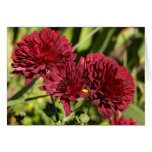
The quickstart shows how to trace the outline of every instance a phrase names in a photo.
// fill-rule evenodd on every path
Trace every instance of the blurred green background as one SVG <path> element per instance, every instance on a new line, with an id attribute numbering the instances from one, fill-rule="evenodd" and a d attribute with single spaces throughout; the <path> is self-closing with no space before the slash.
<path id="1" fill-rule="evenodd" d="M 99 52 L 104 54 L 110 58 L 115 60 L 121 65 L 127 68 L 132 75 L 134 79 L 135 85 L 135 89 L 134 100 L 129 107 L 125 112 L 120 114 L 125 116 L 126 119 L 131 117 L 139 121 L 139 125 L 143 125 L 145 122 L 145 63 L 145 28 L 141 27 L 103 27 L 90 37 L 87 36 L 97 28 L 95 27 L 52 27 L 53 30 L 57 30 L 63 35 L 67 37 L 69 41 L 74 46 L 86 38 L 87 40 L 77 47 L 74 51 L 77 53 L 77 57 L 76 61 L 78 61 L 81 56 L 85 56 L 89 53 Z M 42 79 L 37 80 L 32 87 L 25 88 L 25 77 L 23 76 L 12 75 L 8 74 L 14 69 L 11 66 L 12 61 L 11 57 L 14 47 L 22 38 L 36 30 L 37 32 L 41 31 L 45 27 L 8 27 L 7 32 L 7 72 L 7 82 L 8 88 L 7 96 L 8 100 L 12 100 L 11 97 L 18 93 L 20 93 L 20 89 L 23 93 L 16 97 L 14 101 L 9 101 L 7 115 L 9 125 L 19 124 L 28 125 L 47 125 L 62 124 L 61 121 L 64 120 L 67 125 L 77 124 L 77 120 L 80 119 L 75 115 L 79 116 L 87 111 L 87 105 L 82 107 L 81 110 L 74 112 L 80 106 L 84 103 L 84 99 L 79 99 L 78 104 L 72 104 L 72 112 L 71 116 L 67 118 L 64 116 L 64 112 L 62 104 L 57 101 L 55 103 L 58 108 L 59 112 L 59 121 L 56 123 L 54 123 L 54 117 L 51 112 L 51 101 L 49 96 L 39 98 L 31 100 L 23 101 L 27 98 L 30 98 L 38 96 L 45 95 L 45 92 L 41 91 L 37 88 L 43 84 Z M 90 109 L 90 121 L 87 123 L 90 125 L 98 124 L 96 125 L 109 125 L 109 120 L 101 120 L 101 117 L 98 113 L 97 108 L 92 106 Z M 21 117 L 20 122 L 16 121 Z"/>

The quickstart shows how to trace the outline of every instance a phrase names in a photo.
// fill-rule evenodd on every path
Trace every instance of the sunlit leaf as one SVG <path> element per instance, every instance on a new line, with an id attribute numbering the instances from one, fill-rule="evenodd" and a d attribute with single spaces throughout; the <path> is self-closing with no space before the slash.
<path id="1" fill-rule="evenodd" d="M 117 28 L 101 28 L 97 35 L 97 36 L 94 43 L 93 42 L 92 47 L 90 51 L 91 52 L 97 52 L 104 53 L 105 49 L 108 47 L 110 40 L 111 40 L 114 33 L 116 29 Z"/>
<path id="2" fill-rule="evenodd" d="M 65 37 L 70 41 L 68 42 L 72 42 L 73 34 L 74 28 L 73 27 L 69 27 L 65 29 L 63 33 L 63 36 L 67 36 Z"/>
<path id="3" fill-rule="evenodd" d="M 12 105 L 18 104 L 24 102 L 35 100 L 41 98 L 43 98 L 49 95 L 40 95 L 42 96 L 38 96 L 24 99 L 13 100 L 9 100 L 7 103 L 8 108 L 10 106 L 14 106 Z"/>
<path id="4" fill-rule="evenodd" d="M 15 100 L 19 98 L 31 88 L 35 83 L 37 79 L 35 77 L 29 84 L 24 87 L 12 97 L 8 100 Z"/>
<path id="5" fill-rule="evenodd" d="M 25 102 L 25 100 L 23 99 L 19 99 L 17 100 L 8 101 L 7 103 L 7 107 L 15 105 L 21 103 Z"/>
<path id="6" fill-rule="evenodd" d="M 79 42 L 85 39 L 88 35 L 89 34 L 93 31 L 94 28 L 92 27 L 83 27 L 80 34 Z M 80 45 L 77 49 L 78 52 L 84 51 L 88 49 L 89 49 L 90 45 L 91 47 L 92 39 L 94 37 L 89 37 L 91 38 L 87 38 L 89 39 L 87 40 L 82 44 L 84 45 Z"/>
<path id="7" fill-rule="evenodd" d="M 145 123 L 145 115 L 144 111 L 143 111 L 135 105 L 134 104 L 130 104 L 129 108 L 127 108 L 125 112 L 121 113 L 126 117 L 124 118 L 130 119 L 128 118 L 133 118 L 134 120 L 138 120 L 139 122 L 139 124 L 144 125 Z"/>
<path id="8" fill-rule="evenodd" d="M 118 36 L 116 42 L 114 49 L 115 48 L 116 49 L 120 47 L 125 41 L 135 34 L 136 30 L 137 29 L 132 27 L 130 28 L 125 28 L 122 30 L 121 31 Z"/>

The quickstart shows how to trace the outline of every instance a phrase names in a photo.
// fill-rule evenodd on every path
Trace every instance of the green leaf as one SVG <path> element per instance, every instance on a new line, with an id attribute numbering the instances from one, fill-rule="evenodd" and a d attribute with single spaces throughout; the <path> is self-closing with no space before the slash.
<path id="1" fill-rule="evenodd" d="M 117 28 L 101 28 L 98 34 L 96 40 L 95 38 L 95 42 L 94 42 L 92 47 L 90 51 L 91 52 L 97 52 L 104 53 L 104 52 L 107 48 L 112 38 L 114 33 L 115 33 L 116 29 Z"/>
<path id="2" fill-rule="evenodd" d="M 137 52 L 137 55 L 138 53 L 140 63 L 144 62 L 145 58 L 145 45 L 144 41 L 143 41 L 140 46 Z"/>
<path id="3" fill-rule="evenodd" d="M 12 97 L 8 100 L 15 100 L 19 98 L 20 97 L 32 87 L 35 83 L 37 79 L 35 77 L 29 84 L 24 87 Z"/>
<path id="4" fill-rule="evenodd" d="M 16 28 L 18 34 L 16 35 L 15 44 L 16 46 L 17 42 L 18 42 L 22 39 L 21 38 L 25 37 L 27 33 L 27 28 L 23 27 L 18 27 L 20 28 Z M 15 32 L 15 27 L 14 30 Z"/>
<path id="5" fill-rule="evenodd" d="M 94 27 L 83 27 L 80 34 L 79 41 L 79 42 L 85 39 L 94 29 Z M 86 41 L 81 45 L 77 48 L 78 53 L 79 52 L 84 51 L 88 49 L 89 49 L 90 45 L 91 47 L 93 37 L 89 37 L 91 38 L 87 38 L 89 39 Z"/>
<path id="6" fill-rule="evenodd" d="M 116 29 L 117 28 L 113 28 L 109 30 L 106 37 L 105 37 L 103 45 L 100 47 L 99 52 L 102 53 L 105 51 L 114 33 Z"/>
<path id="7" fill-rule="evenodd" d="M 119 35 L 117 37 L 116 43 L 114 48 L 116 49 L 120 47 L 121 45 L 125 43 L 125 41 L 129 39 L 130 37 L 131 39 L 131 35 L 132 37 L 135 33 L 136 29 L 131 27 L 129 28 L 124 28 L 124 29 L 120 31 Z"/>
<path id="8" fill-rule="evenodd" d="M 106 121 L 102 121 L 99 125 L 110 125 L 109 120 L 104 120 Z"/>
<path id="9" fill-rule="evenodd" d="M 44 113 L 49 117 L 52 118 L 54 115 L 56 120 L 54 121 L 58 121 L 59 120 L 58 111 L 60 113 L 61 112 L 59 108 L 57 108 L 51 103 L 47 103 L 46 107 L 45 108 L 44 110 L 43 108 Z"/>
<path id="10" fill-rule="evenodd" d="M 135 38 L 139 39 L 137 38 L 143 38 L 144 37 L 144 33 L 140 32 L 138 32 L 135 34 Z"/>
<path id="11" fill-rule="evenodd" d="M 74 112 L 70 114 L 70 116 L 64 118 L 63 121 L 64 123 L 65 121 L 67 125 L 68 124 L 73 121 L 76 117 L 76 116 L 75 112 Z"/>
<path id="12" fill-rule="evenodd" d="M 31 34 L 32 32 L 37 31 L 39 32 L 44 29 L 47 29 L 49 27 L 28 27 L 27 30 L 27 34 Z"/>
<path id="13" fill-rule="evenodd" d="M 8 101 L 7 103 L 7 107 L 15 105 L 21 103 L 25 102 L 25 100 L 23 99 L 17 99 L 19 100 Z"/>
<path id="14" fill-rule="evenodd" d="M 128 118 L 133 118 L 134 120 L 138 120 L 138 124 L 143 125 L 145 124 L 145 112 L 143 111 L 137 106 L 133 104 L 130 104 L 129 108 L 124 112 L 121 114 L 125 116 L 125 118 L 130 119 Z"/>
<path id="15" fill-rule="evenodd" d="M 40 95 L 42 96 L 38 96 L 25 99 L 25 101 L 29 101 L 34 100 L 40 98 L 42 98 L 50 95 Z"/>
<path id="16" fill-rule="evenodd" d="M 56 111 L 54 105 L 51 103 L 47 103 L 46 108 L 45 106 L 45 110 L 44 108 L 43 110 L 47 116 L 51 118 L 52 116 L 56 114 Z"/>
<path id="17" fill-rule="evenodd" d="M 16 41 L 16 43 L 20 41 L 22 37 L 24 37 L 28 34 L 30 34 L 35 31 L 38 31 L 39 32 L 45 28 L 48 28 L 46 27 L 19 27 L 18 29 L 18 33 L 16 39 L 15 43 Z"/>
<path id="18" fill-rule="evenodd" d="M 67 36 L 66 37 L 70 43 L 71 41 L 72 43 L 73 34 L 74 28 L 73 27 L 69 27 L 65 29 L 63 33 L 63 36 Z"/>
<path id="19" fill-rule="evenodd" d="M 44 97 L 48 96 L 50 95 L 40 95 L 42 96 L 38 96 L 24 99 L 12 100 L 10 102 L 10 99 L 7 103 L 7 107 L 15 105 L 20 103 L 29 101 L 33 100 Z"/>
<path id="20" fill-rule="evenodd" d="M 12 61 L 12 58 L 11 57 L 14 49 L 14 45 L 13 42 L 15 33 L 14 32 L 14 28 L 12 27 L 8 27 L 7 30 L 7 82 L 10 82 L 11 81 L 11 77 L 10 72 L 14 70 L 13 69 L 11 65 Z"/>

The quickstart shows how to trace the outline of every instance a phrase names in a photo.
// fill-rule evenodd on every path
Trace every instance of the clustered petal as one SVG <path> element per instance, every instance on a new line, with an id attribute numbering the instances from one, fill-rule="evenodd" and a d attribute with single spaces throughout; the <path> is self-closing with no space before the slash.
<path id="1" fill-rule="evenodd" d="M 85 88 L 90 91 L 90 98 L 92 99 L 95 106 L 98 106 L 98 110 L 101 115 L 102 111 L 106 117 L 110 119 L 113 113 L 117 113 L 117 111 L 123 112 L 128 106 L 129 105 L 131 100 L 133 100 L 134 88 L 134 84 L 133 79 L 129 72 L 128 72 L 126 68 L 123 67 L 118 65 L 118 63 L 114 61 L 109 59 L 105 56 L 104 55 L 99 53 L 94 53 L 96 54 L 91 54 L 87 55 L 86 59 L 84 59 L 82 63 L 84 68 L 84 77 L 86 80 L 86 84 Z"/>
<path id="2" fill-rule="evenodd" d="M 104 55 L 99 53 L 92 54 L 88 54 L 86 58 L 81 57 L 77 65 L 74 61 L 76 58 L 76 54 L 73 53 L 71 44 L 68 41 L 66 37 L 60 35 L 60 33 L 50 29 L 43 29 L 40 33 L 36 32 L 36 31 L 22 39 L 17 45 L 14 52 L 12 56 L 13 61 L 12 66 L 15 70 L 11 74 L 21 75 L 25 75 L 26 79 L 26 85 L 30 82 L 33 77 L 40 78 L 38 77 L 43 77 L 44 82 L 44 86 L 40 87 L 41 90 L 45 90 L 48 94 L 52 94 L 56 97 L 60 97 L 60 101 L 63 105 L 66 115 L 69 117 L 71 110 L 70 102 L 77 102 L 77 98 L 83 97 L 93 99 L 93 104 L 98 107 L 99 114 L 105 113 L 104 114 L 106 118 L 110 119 L 113 113 L 118 114 L 118 111 L 123 112 L 128 106 L 133 99 L 134 89 L 134 83 L 133 79 L 131 75 L 125 67 L 119 66 L 117 62 L 109 59 Z"/>
<path id="3" fill-rule="evenodd" d="M 44 29 L 39 33 L 36 31 L 29 35 L 28 35 L 24 38 L 22 38 L 15 48 L 15 50 L 12 56 L 13 61 L 12 66 L 12 67 L 16 69 L 10 74 L 23 75 L 27 76 L 26 77 L 26 84 L 28 84 L 34 76 L 38 78 L 44 75 L 47 71 L 48 70 L 53 67 L 62 68 L 67 61 L 71 61 L 75 60 L 76 56 L 77 55 L 73 53 L 71 44 L 67 42 L 69 41 L 68 40 L 65 36 L 61 36 L 60 33 L 51 29 Z"/>
<path id="4" fill-rule="evenodd" d="M 58 69 L 54 68 L 49 72 L 51 73 L 46 74 L 44 78 L 44 82 L 45 86 L 39 88 L 42 90 L 47 90 L 45 91 L 49 94 L 53 94 L 55 98 L 56 97 L 61 97 L 60 100 L 60 101 L 63 105 L 67 116 L 69 116 L 71 111 L 70 101 L 71 102 L 77 102 L 76 98 L 84 97 L 82 90 L 81 92 L 83 84 L 82 78 L 83 74 L 80 70 L 81 69 L 78 63 L 77 67 L 75 62 L 67 62 L 63 68 L 62 69 Z M 88 96 L 84 96 L 86 97 L 88 97 Z"/>
<path id="5" fill-rule="evenodd" d="M 113 125 L 137 125 L 138 123 L 138 121 L 134 121 L 133 118 L 125 119 L 125 117 L 123 116 L 119 117 L 121 118 L 117 118 L 117 117 L 111 120 L 110 119 L 110 124 Z"/>

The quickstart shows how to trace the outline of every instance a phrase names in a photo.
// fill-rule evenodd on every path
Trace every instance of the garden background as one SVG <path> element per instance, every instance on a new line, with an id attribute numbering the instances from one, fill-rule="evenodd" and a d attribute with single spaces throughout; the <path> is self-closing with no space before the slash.
<path id="1" fill-rule="evenodd" d="M 134 79 L 135 85 L 135 90 L 134 99 L 127 110 L 121 114 L 128 118 L 132 117 L 134 120 L 138 120 L 140 125 L 145 123 L 145 65 L 145 29 L 141 27 L 119 27 L 121 28 L 113 27 L 103 27 L 99 29 L 96 33 L 94 33 L 95 27 L 52 27 L 52 29 L 59 31 L 62 35 L 66 36 L 73 46 L 76 46 L 75 52 L 77 53 L 77 62 L 81 56 L 85 56 L 89 53 L 99 52 L 104 54 L 110 58 L 116 61 L 121 65 L 127 68 L 132 75 Z M 56 123 L 54 123 L 54 117 L 52 113 L 52 105 L 51 100 L 49 96 L 45 96 L 45 92 L 40 91 L 37 87 L 43 84 L 42 78 L 36 81 L 25 87 L 25 77 L 23 76 L 12 75 L 8 74 L 14 69 L 10 66 L 12 62 L 11 57 L 14 47 L 22 38 L 36 30 L 38 32 L 44 28 L 42 27 L 22 27 L 16 28 L 12 27 L 8 27 L 7 32 L 7 73 L 7 79 L 8 91 L 7 95 L 8 101 L 8 112 L 7 110 L 8 124 L 11 125 L 17 124 L 30 125 L 48 125 L 61 124 L 60 121 L 64 119 L 66 125 L 71 125 L 76 124 L 79 118 L 78 117 L 81 113 L 85 113 L 87 109 L 87 105 L 79 110 L 79 109 L 84 101 L 80 98 L 78 104 L 72 104 L 72 113 L 68 118 L 64 117 L 64 112 L 62 104 L 58 103 L 58 101 L 55 103 L 58 108 L 59 112 L 59 121 Z M 100 116 L 97 111 L 97 108 L 92 106 L 90 110 L 90 118 L 89 125 L 109 125 L 109 120 L 102 120 Z M 38 98 L 32 98 L 38 96 Z M 90 37 L 90 32 L 92 34 Z M 82 41 L 85 39 L 87 41 Z"/>

